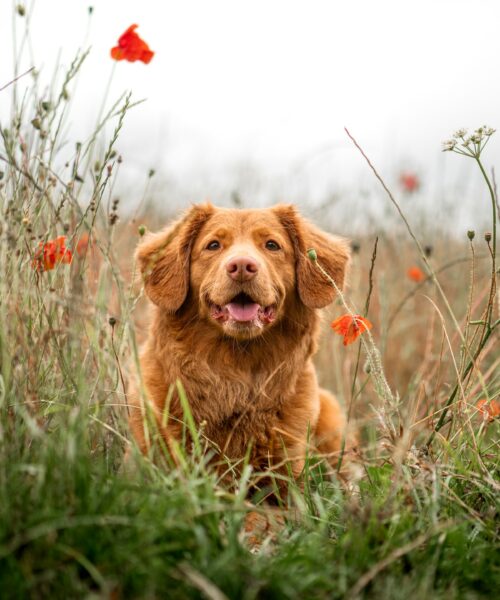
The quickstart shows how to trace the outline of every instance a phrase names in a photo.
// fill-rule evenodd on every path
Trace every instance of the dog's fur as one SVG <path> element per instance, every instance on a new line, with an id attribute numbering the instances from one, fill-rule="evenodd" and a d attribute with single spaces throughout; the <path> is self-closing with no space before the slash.
<path id="1" fill-rule="evenodd" d="M 345 425 L 344 415 L 335 398 L 328 392 L 319 388 L 311 358 L 316 351 L 319 328 L 318 310 L 330 304 L 335 296 L 335 289 L 307 256 L 307 249 L 315 248 L 319 262 L 341 289 L 349 258 L 348 246 L 344 240 L 329 236 L 304 220 L 292 205 L 279 205 L 269 209 L 250 210 L 224 209 L 205 204 L 193 206 L 182 218 L 160 233 L 149 234 L 139 246 L 136 254 L 143 277 L 146 293 L 155 305 L 148 338 L 140 354 L 142 381 L 160 432 L 168 448 L 182 436 L 183 408 L 175 385 L 177 380 L 182 381 L 194 420 L 219 453 L 232 459 L 241 459 L 250 449 L 250 462 L 257 469 L 286 464 L 297 477 L 303 466 L 307 447 L 313 439 L 319 452 L 338 456 Z M 128 398 L 131 430 L 142 451 L 147 453 L 151 442 L 143 427 L 145 410 L 137 383 L 129 389 Z M 262 307 L 253 320 L 241 322 L 232 318 L 226 307 L 241 291 Z M 231 260 L 244 256 L 256 264 L 259 271 L 244 281 L 230 275 L 228 265 Z"/>

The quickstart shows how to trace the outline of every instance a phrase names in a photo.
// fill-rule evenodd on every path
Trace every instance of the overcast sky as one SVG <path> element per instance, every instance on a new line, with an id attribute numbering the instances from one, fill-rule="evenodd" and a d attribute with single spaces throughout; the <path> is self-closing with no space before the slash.
<path id="1" fill-rule="evenodd" d="M 500 125 L 500 2 L 496 0 L 255 0 L 251 1 L 229 0 L 104 0 L 93 2 L 78 0 L 38 0 L 25 3 L 30 20 L 32 55 L 25 51 L 21 68 L 34 64 L 48 83 L 59 52 L 62 65 L 67 66 L 78 48 L 92 47 L 75 94 L 71 135 L 84 139 L 93 126 L 114 64 L 108 52 L 129 24 L 139 23 L 139 33 L 156 53 L 150 64 L 119 62 L 114 69 L 108 103 L 127 90 L 148 101 L 131 111 L 118 145 L 125 158 L 124 182 L 134 182 L 152 166 L 158 171 L 159 180 L 185 182 L 186 194 L 228 190 L 231 177 L 252 178 L 255 171 L 262 175 L 262 186 L 277 196 L 321 195 L 376 185 L 342 128 L 347 125 L 391 183 L 402 169 L 414 170 L 421 178 L 427 200 L 442 192 L 443 186 L 459 186 L 465 195 L 474 193 L 477 178 L 471 161 L 441 152 L 441 142 L 460 126 Z M 0 87 L 12 78 L 12 2 L 3 0 L 0 4 Z M 486 156 L 487 164 L 500 163 L 500 134 L 496 134 Z M 16 16 L 19 44 L 22 22 Z M 6 110 L 6 96 L 0 98 L 0 109 Z M 93 5 L 93 15 L 88 18 L 88 6 Z"/>

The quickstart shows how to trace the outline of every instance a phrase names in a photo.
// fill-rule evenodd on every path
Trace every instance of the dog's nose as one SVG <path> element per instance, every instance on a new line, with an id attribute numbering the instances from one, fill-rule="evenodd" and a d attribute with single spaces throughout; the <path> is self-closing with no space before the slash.
<path id="1" fill-rule="evenodd" d="M 226 271 L 231 278 L 236 281 L 247 281 L 253 278 L 257 273 L 259 269 L 259 263 L 254 259 L 247 256 L 241 256 L 239 257 L 234 257 L 226 263 Z"/>

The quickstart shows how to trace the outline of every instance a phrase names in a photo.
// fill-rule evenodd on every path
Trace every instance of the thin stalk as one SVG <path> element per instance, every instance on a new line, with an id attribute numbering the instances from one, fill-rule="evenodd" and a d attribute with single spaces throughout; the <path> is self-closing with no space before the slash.
<path id="1" fill-rule="evenodd" d="M 361 147 L 355 139 L 350 133 L 347 128 L 344 128 L 348 136 L 365 159 L 367 163 L 387 194 L 389 198 L 397 210 L 418 250 L 425 265 L 430 275 L 431 279 L 435 285 L 443 301 L 462 342 L 464 341 L 460 326 L 457 320 L 446 296 L 436 276 L 435 272 L 427 258 L 424 250 L 412 229 L 407 219 L 400 206 L 383 180 Z"/>

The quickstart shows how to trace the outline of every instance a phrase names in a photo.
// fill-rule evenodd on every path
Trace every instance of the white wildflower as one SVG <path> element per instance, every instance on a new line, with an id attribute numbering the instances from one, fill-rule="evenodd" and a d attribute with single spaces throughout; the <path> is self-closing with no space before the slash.
<path id="1" fill-rule="evenodd" d="M 443 146 L 442 150 L 445 151 L 453 151 L 456 145 L 456 140 L 448 140 L 444 142 L 443 141 Z"/>

